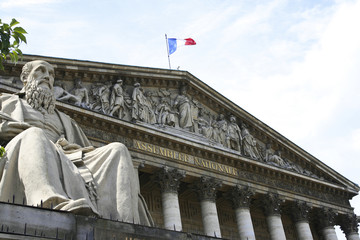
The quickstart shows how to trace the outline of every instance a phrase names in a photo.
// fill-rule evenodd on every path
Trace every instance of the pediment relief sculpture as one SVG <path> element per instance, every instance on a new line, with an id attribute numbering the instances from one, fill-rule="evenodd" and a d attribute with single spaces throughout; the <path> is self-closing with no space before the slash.
<path id="1" fill-rule="evenodd" d="M 199 102 L 196 97 L 188 94 L 186 84 L 178 88 L 170 88 L 142 87 L 139 82 L 125 84 L 124 79 L 118 78 L 113 82 L 98 82 L 83 86 L 81 79 L 75 79 L 73 88 L 68 92 L 64 89 L 60 87 L 56 90 L 60 94 L 56 94 L 57 100 L 70 103 L 120 119 L 159 127 L 169 129 L 177 129 L 182 131 L 181 134 L 192 133 L 188 136 L 199 136 L 202 140 L 210 143 L 215 146 L 233 151 L 245 157 L 271 165 L 299 173 L 305 175 L 318 178 L 316 175 L 287 159 L 282 158 L 281 152 L 271 149 L 270 145 L 265 143 L 259 139 L 255 138 L 247 124 L 233 115 L 227 115 L 215 112 L 210 108 Z"/>

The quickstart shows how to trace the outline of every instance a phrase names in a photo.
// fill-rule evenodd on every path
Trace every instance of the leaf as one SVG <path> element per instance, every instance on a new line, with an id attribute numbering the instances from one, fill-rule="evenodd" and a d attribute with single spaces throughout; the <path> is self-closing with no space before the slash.
<path id="1" fill-rule="evenodd" d="M 10 24 L 10 27 L 14 27 L 12 26 L 16 25 L 20 23 L 14 18 L 13 18 Z"/>
<path id="2" fill-rule="evenodd" d="M 27 32 L 21 27 L 15 27 L 13 30 L 13 31 L 18 33 L 27 34 Z"/>
<path id="3" fill-rule="evenodd" d="M 12 62 L 16 62 L 14 63 L 18 62 L 19 57 L 17 52 L 16 49 L 12 51 L 13 55 L 14 55 L 14 59 L 16 59 Z"/>

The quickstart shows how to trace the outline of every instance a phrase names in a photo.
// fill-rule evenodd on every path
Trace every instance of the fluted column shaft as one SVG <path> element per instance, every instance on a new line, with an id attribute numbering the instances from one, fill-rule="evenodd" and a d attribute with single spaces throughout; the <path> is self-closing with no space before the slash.
<path id="1" fill-rule="evenodd" d="M 236 185 L 226 196 L 232 201 L 235 211 L 236 216 L 237 224 L 240 240 L 255 240 L 255 235 L 252 221 L 250 211 L 250 205 L 251 199 L 255 192 L 248 187 L 243 187 Z"/>
<path id="2" fill-rule="evenodd" d="M 219 223 L 217 210 L 215 202 L 211 200 L 207 200 L 205 199 L 200 202 L 201 206 L 202 219 L 204 228 L 204 231 L 205 235 L 212 236 L 221 237 L 220 225 Z"/>
<path id="3" fill-rule="evenodd" d="M 235 210 L 237 223 L 239 232 L 240 240 L 254 240 L 256 239 L 255 236 L 253 225 L 249 208 L 240 208 L 240 207 Z"/>
<path id="4" fill-rule="evenodd" d="M 333 210 L 326 208 L 322 208 L 324 209 L 321 209 L 319 216 L 320 223 L 321 233 L 323 236 L 324 240 L 336 240 L 338 239 L 336 234 L 334 226 L 335 224 L 335 218 L 336 214 Z"/>
<path id="5" fill-rule="evenodd" d="M 293 204 L 292 209 L 292 214 L 293 220 L 295 224 L 296 229 L 298 238 L 300 240 L 313 240 L 313 238 L 308 219 L 309 219 L 309 215 L 311 207 L 305 202 L 302 202 L 298 201 Z"/>
<path id="6" fill-rule="evenodd" d="M 162 205 L 164 221 L 164 228 L 171 230 L 182 231 L 182 226 L 180 210 L 178 196 L 178 190 L 181 179 L 185 176 L 185 172 L 173 168 L 165 167 L 158 172 L 156 176 L 156 180 L 159 184 L 161 188 L 162 200 Z"/>
<path id="7" fill-rule="evenodd" d="M 281 218 L 280 204 L 281 206 L 282 201 L 277 194 L 267 194 L 267 195 L 264 199 L 264 205 L 267 223 L 270 235 L 270 239 L 273 240 L 286 240 L 285 232 L 283 226 Z"/>
<path id="8" fill-rule="evenodd" d="M 333 226 L 330 226 L 323 228 L 321 231 L 323 235 L 324 239 L 325 240 L 338 240 L 335 229 Z"/>
<path id="9" fill-rule="evenodd" d="M 204 235 L 212 236 L 221 237 L 220 225 L 219 222 L 216 204 L 216 195 L 217 189 L 221 186 L 221 182 L 211 177 L 203 177 L 193 185 L 198 194 L 200 202 L 202 218 L 204 230 Z"/>
<path id="10" fill-rule="evenodd" d="M 356 232 L 352 232 L 354 233 L 351 233 L 347 235 L 346 236 L 347 240 L 360 240 L 359 234 Z"/>
<path id="11" fill-rule="evenodd" d="M 304 221 L 299 221 L 295 223 L 296 231 L 297 231 L 297 235 L 299 240 L 313 240 L 313 238 L 309 223 L 310 222 Z"/>
<path id="12" fill-rule="evenodd" d="M 360 240 L 358 232 L 358 223 L 356 214 L 352 213 L 352 214 L 343 215 L 341 218 L 341 228 L 345 234 L 347 239 L 348 240 Z"/>

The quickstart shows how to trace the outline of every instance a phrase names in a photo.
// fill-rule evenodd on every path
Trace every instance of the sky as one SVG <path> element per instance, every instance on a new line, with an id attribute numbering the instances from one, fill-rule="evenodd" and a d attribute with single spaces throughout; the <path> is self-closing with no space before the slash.
<path id="1" fill-rule="evenodd" d="M 0 18 L 5 22 L 10 22 L 12 18 L 16 18 L 27 32 L 28 44 L 21 47 L 25 54 L 30 54 L 129 65 L 169 69 L 165 36 L 182 39 L 192 37 L 198 45 L 181 47 L 170 56 L 172 68 L 188 71 L 205 83 L 353 182 L 360 184 L 360 26 L 360 0 L 269 0 L 265 1 L 249 0 L 208 0 L 204 1 L 136 0 L 104 0 L 100 1 L 88 0 L 0 0 Z M 356 196 L 351 202 L 356 214 L 360 215 L 360 197 Z M 337 230 L 339 239 L 346 239 L 343 235 Z"/>

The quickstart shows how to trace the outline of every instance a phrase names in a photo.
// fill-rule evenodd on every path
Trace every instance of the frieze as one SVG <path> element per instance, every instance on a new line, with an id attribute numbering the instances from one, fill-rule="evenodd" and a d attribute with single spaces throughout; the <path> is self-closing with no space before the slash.
<path id="1" fill-rule="evenodd" d="M 226 115 L 220 112 L 215 112 L 209 107 L 204 105 L 199 101 L 198 96 L 191 96 L 188 92 L 188 86 L 183 84 L 178 89 L 174 88 L 167 88 L 143 87 L 141 79 L 131 78 L 133 79 L 126 78 L 122 77 L 115 80 L 109 80 L 105 82 L 96 82 L 84 86 L 80 78 L 75 78 L 73 84 L 65 84 L 58 80 L 56 89 L 57 100 L 69 103 L 123 120 L 135 122 L 140 124 L 151 125 L 171 130 L 171 128 L 183 130 L 190 137 L 195 137 L 215 146 L 226 149 L 248 158 L 301 174 L 317 178 L 320 178 L 309 170 L 304 168 L 281 155 L 281 151 L 273 149 L 267 138 L 263 139 L 259 139 L 260 134 L 255 130 L 251 131 L 247 123 L 233 115 Z M 194 88 L 189 93 L 195 94 Z M 70 89 L 68 92 L 66 88 Z"/>
<path id="2" fill-rule="evenodd" d="M 133 140 L 133 148 L 148 153 L 167 158 L 173 160 L 189 164 L 205 169 L 216 171 L 227 175 L 234 176 L 239 176 L 239 172 L 237 168 L 222 164 L 212 161 L 197 157 L 189 154 L 183 153 L 170 149 L 137 140 Z"/>

